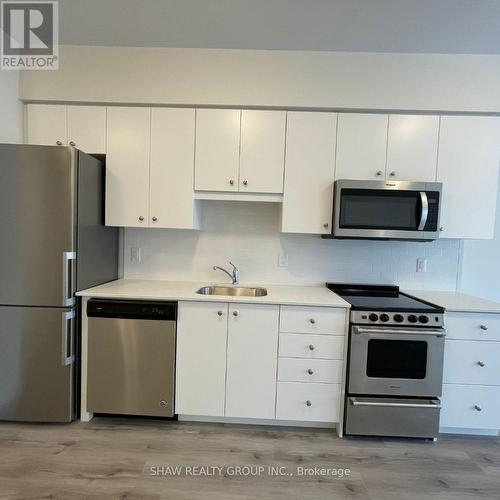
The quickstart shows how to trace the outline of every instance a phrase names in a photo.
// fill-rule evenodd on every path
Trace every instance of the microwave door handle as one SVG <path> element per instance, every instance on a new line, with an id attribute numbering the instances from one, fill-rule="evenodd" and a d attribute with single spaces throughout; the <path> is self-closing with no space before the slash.
<path id="1" fill-rule="evenodd" d="M 425 192 L 420 192 L 421 206 L 421 216 L 418 228 L 419 231 L 423 231 L 425 227 L 427 221 L 428 215 L 428 200 L 427 193 Z"/>

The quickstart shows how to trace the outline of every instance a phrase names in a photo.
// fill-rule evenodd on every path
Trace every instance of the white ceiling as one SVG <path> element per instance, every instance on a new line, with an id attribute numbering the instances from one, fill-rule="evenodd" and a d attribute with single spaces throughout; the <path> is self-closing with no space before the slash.
<path id="1" fill-rule="evenodd" d="M 60 0 L 60 42 L 65 44 L 88 45 L 212 48 L 395 52 L 500 54 L 500 0 Z"/>

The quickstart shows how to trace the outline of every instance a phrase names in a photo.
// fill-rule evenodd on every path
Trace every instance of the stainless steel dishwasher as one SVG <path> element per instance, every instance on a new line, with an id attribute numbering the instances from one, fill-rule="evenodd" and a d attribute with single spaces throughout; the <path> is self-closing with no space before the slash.
<path id="1" fill-rule="evenodd" d="M 87 307 L 88 325 L 88 365 L 87 388 L 87 407 L 89 411 L 96 413 L 169 417 L 174 416 L 174 388 L 177 303 L 169 302 L 89 299 Z"/>

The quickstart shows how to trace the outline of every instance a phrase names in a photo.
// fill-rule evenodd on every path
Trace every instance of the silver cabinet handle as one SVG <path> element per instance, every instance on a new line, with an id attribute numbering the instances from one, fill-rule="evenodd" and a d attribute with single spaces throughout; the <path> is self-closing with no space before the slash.
<path id="1" fill-rule="evenodd" d="M 69 144 L 69 145 L 73 147 L 77 145 L 76 144 L 74 141 L 70 141 Z"/>
<path id="2" fill-rule="evenodd" d="M 62 333 L 61 356 L 61 361 L 63 366 L 67 366 L 75 362 L 74 347 L 74 328 L 73 330 L 74 321 L 73 320 L 75 316 L 74 311 L 63 312 L 62 319 Z"/>
<path id="3" fill-rule="evenodd" d="M 377 176 L 381 176 L 383 175 L 383 171 L 381 170 L 377 171 L 376 174 Z"/>
<path id="4" fill-rule="evenodd" d="M 73 285 L 72 287 L 73 267 L 72 263 L 76 258 L 76 252 L 63 252 L 63 293 L 63 305 L 68 306 L 72 306 L 75 304 L 75 300 L 73 296 Z"/>
<path id="5" fill-rule="evenodd" d="M 234 317 L 238 316 L 238 311 L 233 311 L 233 316 L 236 316 Z"/>
<path id="6" fill-rule="evenodd" d="M 386 407 L 390 407 L 413 408 L 426 408 L 441 409 L 441 403 L 435 403 L 431 402 L 427 403 L 407 403 L 385 402 L 371 401 L 359 399 L 354 397 L 349 398 L 350 403 L 354 406 L 363 406 Z"/>
<path id="7" fill-rule="evenodd" d="M 313 375 L 314 371 L 312 369 L 308 369 L 307 372 L 309 375 Z"/>
<path id="8" fill-rule="evenodd" d="M 217 313 L 220 318 L 223 314 L 223 311 L 219 310 Z"/>
<path id="9" fill-rule="evenodd" d="M 312 402 L 309 400 L 306 401 L 306 406 L 310 407 L 312 406 Z"/>
<path id="10" fill-rule="evenodd" d="M 56 141 L 56 145 L 61 146 L 63 144 L 62 141 L 58 140 Z"/>
<path id="11" fill-rule="evenodd" d="M 311 324 L 315 324 L 316 322 L 317 321 L 313 318 L 312 318 L 309 320 Z"/>
<path id="12" fill-rule="evenodd" d="M 308 347 L 310 351 L 314 351 L 315 347 L 313 344 L 310 344 Z"/>
<path id="13" fill-rule="evenodd" d="M 329 224 L 328 223 L 324 223 L 323 226 L 326 230 L 327 229 L 329 228 Z"/>
<path id="14" fill-rule="evenodd" d="M 486 325 L 480 325 L 480 329 L 484 331 L 487 331 L 488 330 L 488 326 Z"/>
<path id="15" fill-rule="evenodd" d="M 444 231 L 444 227 L 442 226 L 440 226 L 439 231 L 442 232 Z"/>
<path id="16" fill-rule="evenodd" d="M 429 209 L 427 193 L 425 192 L 420 192 L 421 206 L 421 216 L 418 228 L 419 232 L 420 231 L 424 230 L 427 220 L 428 216 L 428 209 Z"/>
<path id="17" fill-rule="evenodd" d="M 138 219 L 140 222 L 144 221 L 144 217 L 143 216 L 139 216 Z"/>
<path id="18" fill-rule="evenodd" d="M 474 405 L 473 409 L 479 412 L 482 411 L 482 407 L 478 405 Z"/>
<path id="19" fill-rule="evenodd" d="M 243 183 L 244 186 L 247 186 L 248 185 L 248 181 L 246 180 L 244 180 Z"/>
<path id="20" fill-rule="evenodd" d="M 234 180 L 232 179 L 229 180 L 230 185 L 234 185 Z"/>
<path id="21" fill-rule="evenodd" d="M 152 217 L 152 221 L 155 222 L 159 219 L 156 217 Z"/>
<path id="22" fill-rule="evenodd" d="M 485 363 L 481 361 L 478 361 L 477 364 L 478 365 L 481 367 L 485 367 Z"/>
<path id="23" fill-rule="evenodd" d="M 395 171 L 391 171 L 390 174 L 391 177 L 395 177 L 396 176 L 396 172 Z"/>

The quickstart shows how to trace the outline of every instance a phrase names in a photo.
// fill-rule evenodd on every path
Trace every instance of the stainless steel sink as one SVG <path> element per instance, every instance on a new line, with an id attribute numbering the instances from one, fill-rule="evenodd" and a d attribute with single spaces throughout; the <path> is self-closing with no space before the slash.
<path id="1" fill-rule="evenodd" d="M 196 293 L 203 295 L 211 295 L 232 296 L 255 297 L 262 297 L 267 295 L 267 291 L 265 288 L 255 287 L 229 286 L 219 286 L 215 285 L 213 286 L 206 286 L 199 289 Z"/>

